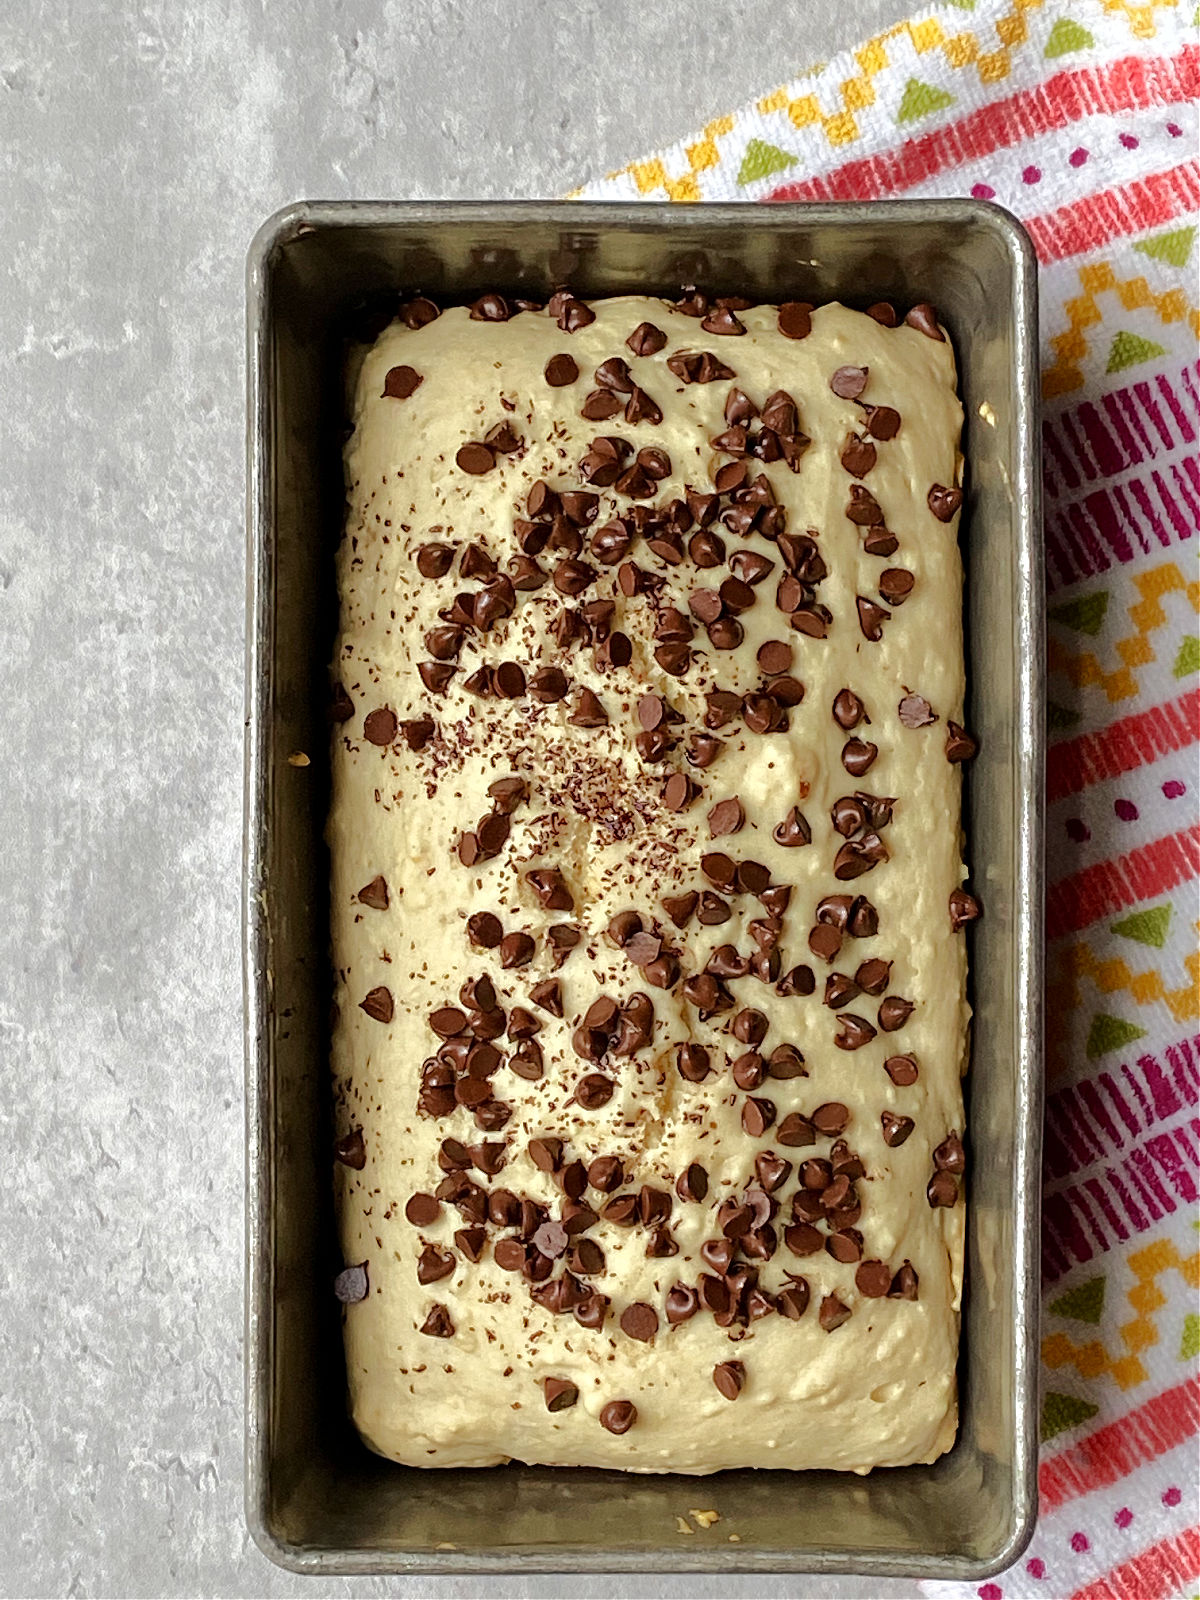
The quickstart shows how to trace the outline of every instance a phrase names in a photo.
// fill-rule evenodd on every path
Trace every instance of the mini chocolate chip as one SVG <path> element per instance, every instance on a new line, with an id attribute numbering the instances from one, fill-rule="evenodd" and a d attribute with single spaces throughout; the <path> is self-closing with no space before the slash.
<path id="1" fill-rule="evenodd" d="M 766 1061 L 757 1052 L 749 1051 L 736 1058 L 732 1067 L 732 1076 L 737 1087 L 749 1091 L 758 1088 L 765 1080 L 767 1073 Z"/>
<path id="2" fill-rule="evenodd" d="M 883 624 L 890 620 L 890 613 L 875 602 L 861 595 L 856 597 L 856 603 L 861 631 L 866 639 L 871 642 L 878 642 L 882 637 Z"/>
<path id="3" fill-rule="evenodd" d="M 901 1087 L 911 1086 L 918 1079 L 918 1067 L 915 1057 L 909 1054 L 890 1056 L 884 1063 L 885 1070 L 893 1083 Z"/>
<path id="4" fill-rule="evenodd" d="M 658 1330 L 658 1315 L 652 1306 L 644 1302 L 634 1302 L 625 1308 L 620 1317 L 620 1327 L 627 1336 L 641 1342 L 649 1342 L 653 1340 Z"/>
<path id="5" fill-rule="evenodd" d="M 536 949 L 535 941 L 529 934 L 519 931 L 512 931 L 504 936 L 499 947 L 500 951 L 500 962 L 503 969 L 510 970 L 527 965 L 532 959 Z"/>
<path id="6" fill-rule="evenodd" d="M 786 848 L 795 848 L 811 843 L 811 828 L 797 807 L 793 806 L 782 822 L 775 827 L 772 836 L 776 843 Z"/>
<path id="7" fill-rule="evenodd" d="M 599 1074 L 590 1074 L 583 1077 L 575 1087 L 574 1100 L 585 1110 L 597 1110 L 610 1100 L 616 1086 L 610 1079 Z"/>
<path id="8" fill-rule="evenodd" d="M 881 1113 L 882 1138 L 888 1147 L 895 1148 L 903 1144 L 912 1133 L 915 1125 L 912 1118 L 886 1110 Z"/>
<path id="9" fill-rule="evenodd" d="M 370 711 L 364 720 L 364 736 L 367 741 L 379 747 L 385 747 L 391 744 L 396 737 L 399 725 L 396 715 L 389 706 Z"/>
<path id="10" fill-rule="evenodd" d="M 418 672 L 425 686 L 431 693 L 444 694 L 455 672 L 454 666 L 449 663 L 434 661 L 423 661 L 418 663 Z"/>
<path id="11" fill-rule="evenodd" d="M 543 1380 L 543 1392 L 546 1409 L 553 1414 L 574 1406 L 578 1402 L 579 1394 L 578 1387 L 567 1379 L 549 1376 Z"/>
<path id="12" fill-rule="evenodd" d="M 808 302 L 784 302 L 778 308 L 778 331 L 789 339 L 802 339 L 808 336 L 811 331 L 811 315 L 813 308 Z"/>
<path id="13" fill-rule="evenodd" d="M 900 720 L 905 727 L 913 730 L 931 725 L 937 721 L 937 717 L 927 699 L 918 694 L 909 693 L 902 698 L 898 705 L 898 713 Z"/>
<path id="14" fill-rule="evenodd" d="M 745 334 L 746 328 L 736 316 L 732 310 L 727 307 L 720 307 L 706 315 L 701 323 L 702 329 L 713 334 L 739 336 Z"/>
<path id="15" fill-rule="evenodd" d="M 899 319 L 895 308 L 890 301 L 880 301 L 868 307 L 866 314 L 881 325 L 888 328 L 898 327 Z"/>
<path id="16" fill-rule="evenodd" d="M 739 833 L 745 823 L 745 813 L 740 799 L 735 796 L 718 802 L 708 813 L 708 821 L 710 837 L 717 837 Z"/>
<path id="17" fill-rule="evenodd" d="M 767 676 L 776 676 L 787 672 L 792 662 L 794 652 L 791 644 L 785 641 L 769 640 L 760 647 L 756 655 L 757 664 Z"/>
<path id="18" fill-rule="evenodd" d="M 461 446 L 455 455 L 456 462 L 461 470 L 471 475 L 482 475 L 490 472 L 495 465 L 495 454 L 489 446 L 480 442 L 468 442 Z"/>
<path id="19" fill-rule="evenodd" d="M 410 366 L 402 365 L 391 368 L 386 374 L 382 396 L 405 399 L 411 396 L 424 380 L 422 375 Z"/>
<path id="20" fill-rule="evenodd" d="M 708 1191 L 708 1175 L 706 1169 L 698 1163 L 692 1163 L 676 1178 L 675 1191 L 681 1201 L 689 1203 L 702 1203 Z"/>
<path id="21" fill-rule="evenodd" d="M 443 1338 L 454 1337 L 455 1327 L 447 1307 L 439 1303 L 435 1303 L 418 1330 L 423 1334 L 434 1337 Z"/>
<path id="22" fill-rule="evenodd" d="M 741 1123 L 745 1132 L 752 1137 L 762 1137 L 775 1121 L 776 1109 L 772 1101 L 763 1097 L 750 1097 L 742 1104 Z"/>
<path id="23" fill-rule="evenodd" d="M 623 1435 L 633 1427 L 637 1419 L 637 1409 L 631 1401 L 619 1399 L 607 1403 L 600 1412 L 600 1423 L 610 1434 Z"/>
<path id="24" fill-rule="evenodd" d="M 893 607 L 902 605 L 911 593 L 915 580 L 911 572 L 903 568 L 893 568 L 883 571 L 879 581 L 879 593 Z"/>
<path id="25" fill-rule="evenodd" d="M 938 521 L 945 523 L 950 522 L 961 507 L 963 497 L 962 490 L 956 487 L 948 487 L 935 483 L 929 489 L 927 499 L 929 508 Z"/>
<path id="26" fill-rule="evenodd" d="M 486 435 L 483 442 L 495 452 L 502 454 L 510 454 L 518 451 L 524 442 L 522 436 L 518 435 L 510 422 L 505 420 L 491 428 Z"/>
<path id="27" fill-rule="evenodd" d="M 627 338 L 626 343 L 635 356 L 646 356 L 654 354 L 663 349 L 668 341 L 665 333 L 654 325 L 644 321 Z"/>
<path id="28" fill-rule="evenodd" d="M 950 925 L 953 932 L 961 931 L 966 925 L 982 916 L 982 909 L 978 900 L 964 888 L 958 887 L 951 891 L 949 902 Z"/>
<path id="29" fill-rule="evenodd" d="M 689 891 L 679 895 L 665 897 L 662 902 L 663 908 L 671 921 L 677 928 L 684 928 L 696 910 L 699 897 L 696 891 Z"/>
<path id="30" fill-rule="evenodd" d="M 568 354 L 556 354 L 547 361 L 544 371 L 545 381 L 552 387 L 563 387 L 574 383 L 578 377 L 579 371 L 576 361 Z"/>
<path id="31" fill-rule="evenodd" d="M 576 706 L 567 719 L 573 725 L 590 729 L 607 725 L 609 718 L 601 702 L 592 690 L 585 687 L 580 689 Z"/>
<path id="32" fill-rule="evenodd" d="M 467 925 L 468 936 L 473 944 L 485 949 L 492 949 L 498 946 L 503 938 L 503 929 L 500 919 L 492 913 L 482 912 L 473 914 L 468 920 Z"/>
<path id="33" fill-rule="evenodd" d="M 855 1284 L 860 1293 L 867 1299 L 881 1298 L 887 1295 L 892 1281 L 892 1273 L 890 1267 L 878 1260 L 862 1261 L 857 1268 L 855 1276 Z"/>
<path id="34" fill-rule="evenodd" d="M 885 1032 L 893 1032 L 903 1027 L 914 1010 L 914 1002 L 897 995 L 889 995 L 881 1003 L 878 1014 L 879 1028 Z"/>
<path id="35" fill-rule="evenodd" d="M 363 1262 L 343 1269 L 334 1279 L 333 1288 L 336 1298 L 343 1304 L 354 1304 L 366 1299 L 369 1289 L 367 1262 Z"/>
<path id="36" fill-rule="evenodd" d="M 360 1007 L 371 1019 L 387 1024 L 393 1020 L 394 1012 L 394 1002 L 390 990 L 382 985 L 371 989 L 360 1003 Z"/>
<path id="37" fill-rule="evenodd" d="M 801 963 L 791 968 L 780 980 L 776 987 L 779 994 L 785 997 L 807 996 L 815 991 L 815 977 L 811 968 Z M 812 942 L 811 936 L 809 942 L 811 948 Z"/>
<path id="38" fill-rule="evenodd" d="M 958 1201 L 958 1185 L 953 1175 L 946 1171 L 936 1171 L 930 1180 L 926 1191 L 928 1204 L 932 1208 L 952 1208 Z"/>
<path id="39" fill-rule="evenodd" d="M 438 1281 L 453 1274 L 457 1262 L 451 1252 L 443 1251 L 432 1245 L 426 1245 L 420 1253 L 417 1263 L 417 1279 L 419 1284 L 424 1285 Z"/>
<path id="40" fill-rule="evenodd" d="M 493 680 L 496 692 L 501 698 L 516 699 L 524 695 L 526 687 L 525 672 L 517 662 L 507 661 L 501 663 L 496 667 Z"/>
<path id="41" fill-rule="evenodd" d="M 736 1400 L 744 1387 L 746 1377 L 744 1363 L 730 1360 L 717 1364 L 713 1370 L 713 1380 L 717 1388 L 724 1398 L 730 1401 Z"/>
<path id="42" fill-rule="evenodd" d="M 938 324 L 938 315 L 936 310 L 930 303 L 917 303 L 909 310 L 904 319 L 905 323 L 931 339 L 940 342 L 945 342 L 945 336 Z"/>
<path id="43" fill-rule="evenodd" d="M 569 685 L 566 675 L 557 667 L 541 667 L 533 675 L 528 683 L 529 692 L 533 698 L 541 703 L 549 704 L 561 700 L 567 692 Z"/>
<path id="44" fill-rule="evenodd" d="M 935 1168 L 939 1171 L 961 1174 L 965 1171 L 965 1152 L 960 1138 L 957 1133 L 952 1131 L 942 1143 L 934 1149 L 933 1156 Z"/>
<path id="45" fill-rule="evenodd" d="M 601 1156 L 594 1159 L 588 1166 L 587 1173 L 589 1184 L 601 1193 L 611 1193 L 619 1187 L 624 1180 L 623 1168 L 620 1159 L 614 1156 Z"/>
<path id="46" fill-rule="evenodd" d="M 855 434 L 849 434 L 841 451 L 840 461 L 843 468 L 854 477 L 861 479 L 876 465 L 877 453 L 874 443 Z"/>
<path id="47" fill-rule="evenodd" d="M 590 421 L 608 421 L 622 411 L 623 402 L 611 390 L 597 389 L 587 396 L 580 409 L 581 416 Z M 603 482 L 599 472 L 588 472 L 588 481 L 598 483 Z M 609 481 L 615 481 L 617 474 L 614 470 Z"/>
<path id="48" fill-rule="evenodd" d="M 979 750 L 978 741 L 956 722 L 948 718 L 945 751 L 947 760 L 954 764 L 972 760 Z"/>
<path id="49" fill-rule="evenodd" d="M 852 1314 L 851 1310 L 834 1292 L 823 1297 L 819 1311 L 819 1322 L 822 1329 L 827 1332 L 835 1331 L 847 1322 Z"/>
<path id="50" fill-rule="evenodd" d="M 856 737 L 846 742 L 841 753 L 842 764 L 850 775 L 860 778 L 868 771 L 878 755 L 878 745 Z"/>
<path id="51" fill-rule="evenodd" d="M 641 388 L 634 387 L 624 410 L 624 417 L 627 423 L 634 425 L 643 421 L 656 425 L 662 422 L 663 416 L 661 408 L 656 401 Z M 666 474 L 652 474 L 652 476 L 665 476 Z"/>
<path id="52" fill-rule="evenodd" d="M 686 774 L 677 772 L 672 774 L 665 784 L 663 795 L 664 803 L 668 810 L 676 813 L 684 811 L 691 805 L 701 792 L 699 786 Z"/>
<path id="53" fill-rule="evenodd" d="M 681 1077 L 690 1082 L 696 1083 L 704 1081 L 710 1074 L 711 1070 L 709 1051 L 702 1045 L 692 1042 L 683 1042 L 676 1047 L 676 1066 Z"/>
<path id="54" fill-rule="evenodd" d="M 835 371 L 829 381 L 829 387 L 839 398 L 855 399 L 862 394 L 867 384 L 869 372 L 868 367 L 842 366 Z"/>
<path id="55" fill-rule="evenodd" d="M 838 1048 L 848 1051 L 857 1050 L 876 1037 L 876 1029 L 865 1019 L 852 1013 L 841 1013 L 838 1018 L 838 1028 L 834 1038 L 834 1043 Z"/>
<path id="56" fill-rule="evenodd" d="M 690 1319 L 699 1310 L 699 1301 L 695 1290 L 688 1285 L 681 1282 L 672 1286 L 666 1297 L 665 1310 L 668 1323 L 674 1326 Z"/>

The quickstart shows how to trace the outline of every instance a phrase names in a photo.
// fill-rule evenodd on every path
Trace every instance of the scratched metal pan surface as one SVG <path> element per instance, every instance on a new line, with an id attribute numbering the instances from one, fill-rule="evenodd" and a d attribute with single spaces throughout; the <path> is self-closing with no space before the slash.
<path id="1" fill-rule="evenodd" d="M 1043 636 L 1037 436 L 1035 259 L 1021 227 L 1000 209 L 964 199 L 864 204 L 686 207 L 560 203 L 300 203 L 268 220 L 254 240 L 248 262 L 248 615 L 244 927 L 247 1088 L 247 1518 L 255 1539 L 276 1563 L 306 1573 L 823 1572 L 977 1580 L 1015 1560 L 1031 1534 L 1036 1511 L 1036 1363 L 1041 1095 Z M 987 914 L 971 932 L 974 1023 L 968 1118 L 971 1151 L 959 1441 L 939 1463 L 854 1476 L 745 1470 L 697 1479 L 527 1467 L 420 1472 L 374 1458 L 346 1420 L 339 1310 L 329 1286 L 338 1264 L 333 1223 L 327 1064 L 329 1030 L 326 687 L 335 616 L 332 557 L 341 519 L 342 357 L 350 327 L 408 289 L 462 302 L 489 288 L 540 295 L 566 280 L 582 295 L 677 291 L 684 282 L 770 300 L 935 302 L 956 343 L 965 409 L 968 720 L 983 742 L 967 784 L 968 856 Z M 682 1540 L 675 1518 L 700 1503 L 720 1520 Z"/>

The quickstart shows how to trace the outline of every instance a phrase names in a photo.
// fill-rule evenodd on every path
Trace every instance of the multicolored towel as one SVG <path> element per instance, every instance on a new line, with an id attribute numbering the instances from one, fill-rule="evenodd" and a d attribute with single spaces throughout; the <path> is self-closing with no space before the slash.
<path id="1" fill-rule="evenodd" d="M 1200 1249 L 1196 1208 L 1200 1167 L 1200 961 L 1198 954 L 1200 639 L 1195 537 L 1200 520 L 1197 245 L 1200 55 L 1192 0 L 956 0 L 936 7 L 706 127 L 695 137 L 579 191 L 584 198 L 765 201 L 969 194 L 1001 202 L 1025 222 L 1041 258 L 1046 568 L 1050 601 L 1048 817 L 1048 1090 L 1045 1189 L 1041 1520 L 1031 1548 L 1010 1572 L 979 1587 L 929 1583 L 929 1595 L 1092 1600 L 1175 1600 L 1200 1588 L 1200 1531 L 1196 1530 Z"/>

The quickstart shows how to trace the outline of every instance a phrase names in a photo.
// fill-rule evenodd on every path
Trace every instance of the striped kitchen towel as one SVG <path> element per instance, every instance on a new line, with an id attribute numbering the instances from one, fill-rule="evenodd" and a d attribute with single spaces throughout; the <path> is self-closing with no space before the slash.
<path id="1" fill-rule="evenodd" d="M 1195 536 L 1200 519 L 1197 245 L 1200 56 L 1194 0 L 951 0 L 706 126 L 692 138 L 579 190 L 580 198 L 767 201 L 969 194 L 1001 202 L 1025 222 L 1041 260 L 1046 575 L 1050 604 L 1048 816 L 1048 1089 L 1045 1188 L 1041 1516 L 1032 1547 L 1008 1573 L 981 1585 L 926 1584 L 929 1595 L 1090 1600 L 1176 1600 L 1200 1589 L 1200 1536 L 1196 1524 L 1200 1377 L 1198 1178 L 1200 1174 L 1200 961 L 1198 955 L 1200 636 Z"/>

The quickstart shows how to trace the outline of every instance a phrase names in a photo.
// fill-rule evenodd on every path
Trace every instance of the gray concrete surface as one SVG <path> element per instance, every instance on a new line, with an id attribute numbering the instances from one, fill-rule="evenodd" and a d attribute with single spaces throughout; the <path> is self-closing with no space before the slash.
<path id="1" fill-rule="evenodd" d="M 674 138 L 905 13 L 907 0 L 780 5 L 778 1 L 544 0 L 8 0 L 0 9 L 0 494 L 0 1114 L 5 1162 L 0 1198 L 0 1593 L 29 1595 L 716 1594 L 691 1580 L 312 1583 L 274 1570 L 248 1542 L 241 1515 L 242 1137 L 238 923 L 243 621 L 243 257 L 254 228 L 271 211 L 296 196 L 553 196 Z M 861 1583 L 778 1580 L 723 1587 L 728 1594 L 862 1594 Z"/>

